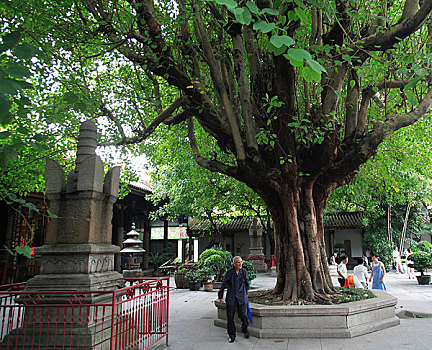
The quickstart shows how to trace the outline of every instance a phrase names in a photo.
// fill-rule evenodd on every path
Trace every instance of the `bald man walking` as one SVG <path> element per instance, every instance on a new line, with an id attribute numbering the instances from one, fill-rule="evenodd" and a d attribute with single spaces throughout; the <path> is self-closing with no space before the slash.
<path id="1" fill-rule="evenodd" d="M 248 273 L 246 269 L 242 267 L 242 257 L 236 256 L 233 260 L 233 267 L 229 269 L 226 273 L 218 294 L 219 301 L 223 302 L 224 289 L 227 288 L 226 300 L 227 324 L 227 329 L 230 343 L 234 342 L 236 337 L 236 329 L 234 321 L 234 316 L 236 311 L 242 323 L 241 331 L 244 333 L 245 338 L 249 338 L 249 334 L 247 328 L 249 323 L 246 314 L 247 293 L 249 288 L 249 282 Z"/>

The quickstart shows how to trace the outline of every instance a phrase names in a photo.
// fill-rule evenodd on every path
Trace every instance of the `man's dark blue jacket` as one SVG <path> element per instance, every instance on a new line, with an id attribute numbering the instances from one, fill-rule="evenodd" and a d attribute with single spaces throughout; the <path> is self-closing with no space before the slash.
<path id="1" fill-rule="evenodd" d="M 234 267 L 231 267 L 226 273 L 218 294 L 218 298 L 221 299 L 223 298 L 224 289 L 227 288 L 226 304 L 232 305 L 236 304 L 235 303 L 236 298 L 239 304 L 245 304 L 247 301 L 247 297 L 246 295 L 249 288 L 249 282 L 248 273 L 245 268 L 240 268 L 238 275 L 237 274 Z"/>

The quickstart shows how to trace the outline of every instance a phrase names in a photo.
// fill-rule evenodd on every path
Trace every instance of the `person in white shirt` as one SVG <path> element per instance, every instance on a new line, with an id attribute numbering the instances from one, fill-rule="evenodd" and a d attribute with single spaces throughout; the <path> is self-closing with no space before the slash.
<path id="1" fill-rule="evenodd" d="M 337 254 L 336 252 L 331 256 L 330 260 L 330 264 L 333 265 L 337 265 L 336 258 L 337 258 Z"/>
<path id="2" fill-rule="evenodd" d="M 399 268 L 401 271 L 401 273 L 404 273 L 404 271 L 401 264 L 401 258 L 400 251 L 399 253 L 398 247 L 395 247 L 392 253 L 393 261 L 393 262 L 395 266 L 397 275 L 399 272 Z"/>
<path id="3" fill-rule="evenodd" d="M 355 287 L 355 288 L 359 288 L 368 289 L 367 280 L 369 278 L 366 266 L 364 266 L 364 260 L 361 258 L 357 258 L 358 265 L 354 267 L 353 274 L 353 279 Z"/>
<path id="4" fill-rule="evenodd" d="M 346 264 L 348 263 L 348 257 L 344 255 L 344 256 L 341 257 L 341 263 L 339 264 L 337 268 L 337 272 L 340 277 L 338 279 L 339 282 L 341 287 L 344 287 L 345 283 L 345 279 L 347 278 L 347 268 Z"/>

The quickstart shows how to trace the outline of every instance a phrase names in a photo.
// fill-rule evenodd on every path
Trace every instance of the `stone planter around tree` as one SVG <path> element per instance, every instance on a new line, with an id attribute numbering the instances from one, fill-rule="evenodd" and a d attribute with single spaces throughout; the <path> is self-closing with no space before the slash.
<path id="1" fill-rule="evenodd" d="M 377 297 L 349 303 L 329 305 L 263 305 L 250 302 L 250 306 L 253 323 L 248 329 L 250 335 L 261 338 L 350 338 L 377 331 L 400 324 L 400 320 L 395 315 L 396 298 L 381 290 L 372 290 Z M 213 323 L 217 326 L 226 328 L 227 324 L 226 315 L 226 304 L 215 301 L 217 309 L 217 317 Z M 236 325 L 240 328 L 240 321 L 236 318 Z"/>

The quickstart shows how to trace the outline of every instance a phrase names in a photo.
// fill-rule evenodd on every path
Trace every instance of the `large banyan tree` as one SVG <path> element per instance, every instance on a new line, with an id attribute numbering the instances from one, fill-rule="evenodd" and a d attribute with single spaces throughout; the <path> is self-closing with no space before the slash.
<path id="1" fill-rule="evenodd" d="M 130 84 L 131 94 L 125 95 L 121 105 L 138 105 L 149 98 L 148 92 L 137 89 L 137 81 L 151 83 L 155 113 L 141 113 L 138 107 L 133 119 L 122 121 L 121 108 L 115 114 L 102 102 L 98 108 L 119 131 L 117 145 L 143 142 L 162 123 L 169 125 L 182 123 L 188 127 L 188 137 L 196 162 L 204 168 L 225 174 L 245 183 L 261 197 L 269 209 L 274 225 L 278 276 L 274 292 L 288 301 L 297 302 L 302 298 L 312 300 L 333 292 L 325 251 L 323 212 L 331 192 L 350 181 L 360 166 L 373 156 L 381 142 L 394 131 L 412 124 L 428 112 L 432 102 L 431 75 L 432 52 L 432 0 L 252 0 L 96 0 L 54 1 L 30 0 L 8 9 L 7 15 L 18 22 L 30 16 L 23 24 L 30 38 L 37 39 L 46 50 L 62 46 L 59 56 L 73 59 L 63 52 L 73 52 L 84 62 L 113 56 L 131 72 L 128 79 L 117 84 Z M 202 150 L 203 146 L 195 135 L 204 130 L 219 146 L 209 157 Z M 128 123 L 134 127 L 127 132 L 121 129 Z M 43 25 L 35 26 L 43 18 Z"/>

